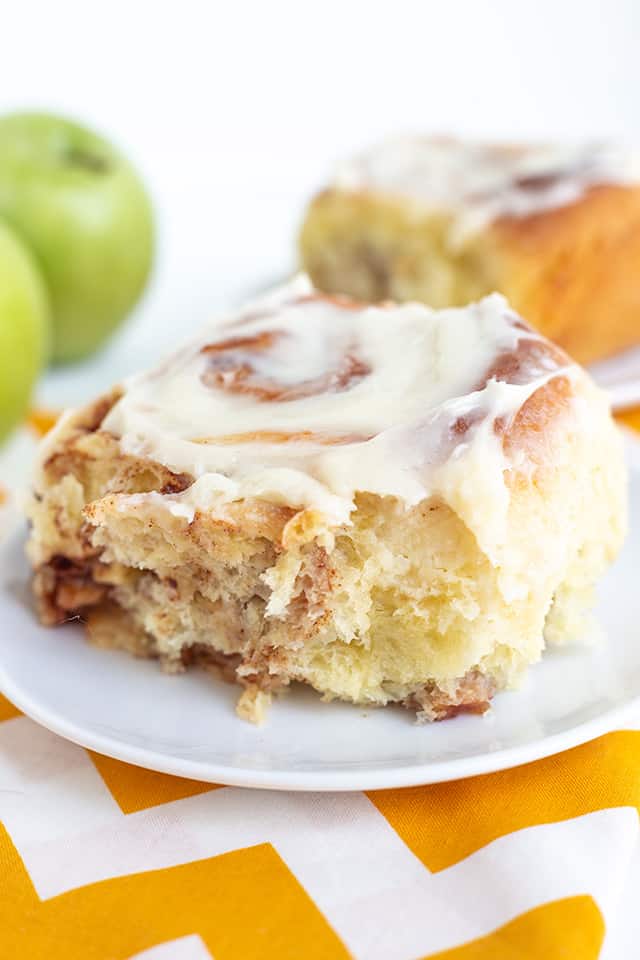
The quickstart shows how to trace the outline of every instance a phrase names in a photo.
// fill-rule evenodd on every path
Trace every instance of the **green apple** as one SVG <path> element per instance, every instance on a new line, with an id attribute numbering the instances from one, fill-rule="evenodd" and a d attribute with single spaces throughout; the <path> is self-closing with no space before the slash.
<path id="1" fill-rule="evenodd" d="M 33 385 L 46 359 L 49 336 L 49 307 L 45 286 L 32 256 L 13 232 L 0 222 L 0 442 L 22 418 L 28 406 Z"/>
<path id="2" fill-rule="evenodd" d="M 67 119 L 42 113 L 20 113 L 0 117 L 0 214 L 30 248 L 40 268 L 48 290 L 53 320 L 52 360 L 62 362 L 82 358 L 99 347 L 120 324 L 141 295 L 149 275 L 153 257 L 153 221 L 150 201 L 142 182 L 129 162 L 101 136 Z"/>

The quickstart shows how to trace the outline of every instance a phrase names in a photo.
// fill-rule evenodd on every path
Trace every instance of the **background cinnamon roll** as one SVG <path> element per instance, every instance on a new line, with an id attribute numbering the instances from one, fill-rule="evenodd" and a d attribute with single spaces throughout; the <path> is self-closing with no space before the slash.
<path id="1" fill-rule="evenodd" d="M 621 544 L 625 523 L 624 469 L 620 442 L 604 397 L 566 353 L 529 328 L 498 294 L 464 308 L 435 311 L 419 304 L 373 306 L 317 293 L 302 279 L 232 316 L 220 319 L 170 359 L 87 407 L 67 414 L 44 442 L 30 510 L 32 529 L 29 546 L 42 619 L 50 625 L 77 614 L 87 619 L 92 638 L 161 659 L 170 670 L 201 661 L 218 665 L 246 688 L 239 709 L 255 718 L 265 697 L 295 680 L 308 683 L 324 696 L 365 704 L 403 703 L 429 721 L 464 711 L 484 711 L 496 690 L 513 684 L 549 643 L 563 642 L 579 633 L 594 583 Z"/>
<path id="2" fill-rule="evenodd" d="M 301 260 L 316 285 L 325 291 L 346 293 L 367 300 L 421 300 L 435 307 L 460 305 L 498 289 L 536 327 L 585 364 L 640 342 L 640 157 L 628 150 L 608 144 L 557 145 L 505 145 L 469 142 L 448 138 L 409 137 L 386 142 L 342 165 L 332 185 L 317 196 L 309 207 L 300 237 Z"/>

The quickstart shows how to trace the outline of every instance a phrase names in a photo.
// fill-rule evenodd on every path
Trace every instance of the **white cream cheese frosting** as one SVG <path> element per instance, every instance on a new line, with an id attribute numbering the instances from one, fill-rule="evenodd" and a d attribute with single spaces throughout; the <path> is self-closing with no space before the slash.
<path id="1" fill-rule="evenodd" d="M 522 217 L 576 202 L 590 187 L 600 184 L 640 183 L 640 154 L 623 146 L 607 143 L 562 144 L 558 143 L 500 144 L 459 140 L 455 138 L 407 136 L 385 141 L 343 163 L 335 176 L 334 187 L 348 192 L 376 191 L 408 199 L 423 208 L 451 216 L 453 223 L 451 234 L 452 242 L 458 242 L 501 216 Z"/>
<path id="2" fill-rule="evenodd" d="M 236 314 L 213 323 L 169 361 L 130 380 L 101 427 L 118 438 L 123 452 L 158 460 L 173 471 L 191 474 L 196 480 L 184 493 L 160 497 L 170 511 L 191 520 L 196 510 L 214 509 L 218 502 L 254 497 L 320 512 L 330 527 L 347 523 L 359 492 L 393 497 L 410 507 L 431 496 L 441 496 L 461 515 L 490 557 L 501 541 L 509 502 L 503 471 L 509 467 L 496 423 L 506 427 L 530 395 L 555 375 L 571 376 L 578 368 L 546 349 L 546 341 L 524 325 L 497 293 L 467 307 L 435 311 L 421 304 L 371 306 L 318 296 L 303 278 Z"/>

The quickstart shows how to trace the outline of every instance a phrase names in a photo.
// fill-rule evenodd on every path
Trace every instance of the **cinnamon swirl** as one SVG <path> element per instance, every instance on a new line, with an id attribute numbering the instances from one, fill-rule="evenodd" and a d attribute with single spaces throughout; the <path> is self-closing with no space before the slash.
<path id="1" fill-rule="evenodd" d="M 498 294 L 461 309 L 435 311 L 417 303 L 373 306 L 315 293 L 303 279 L 211 326 L 171 359 L 83 409 L 67 413 L 44 441 L 30 509 L 32 528 L 29 546 L 42 620 L 52 624 L 77 614 L 87 619 L 92 638 L 161 659 L 172 670 L 197 662 L 213 663 L 246 687 L 240 712 L 254 714 L 271 692 L 301 680 L 323 695 L 363 704 L 403 703 L 428 720 L 486 708 L 494 691 L 513 684 L 549 643 L 562 642 L 579 632 L 593 585 L 621 545 L 625 520 L 624 473 L 620 442 L 604 397 L 563 351 L 529 328 Z"/>
<path id="2" fill-rule="evenodd" d="M 448 138 L 409 137 L 386 142 L 341 166 L 331 187 L 316 196 L 307 213 L 300 237 L 301 259 L 316 285 L 325 291 L 346 293 L 367 300 L 421 300 L 437 308 L 465 303 L 498 289 L 537 328 L 585 364 L 640 342 L 640 156 L 628 150 L 608 144 L 536 144 L 520 145 L 475 143 Z"/>

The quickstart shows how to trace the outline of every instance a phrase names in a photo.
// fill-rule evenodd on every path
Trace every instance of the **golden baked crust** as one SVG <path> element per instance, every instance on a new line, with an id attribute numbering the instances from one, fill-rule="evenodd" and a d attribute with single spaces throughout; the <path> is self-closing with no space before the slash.
<path id="1" fill-rule="evenodd" d="M 482 422 L 504 457 L 505 524 L 494 553 L 464 519 L 470 498 L 484 508 L 481 491 L 469 487 L 464 469 L 446 496 L 435 493 L 410 506 L 397 496 L 358 491 L 349 521 L 340 521 L 309 505 L 294 506 L 258 496 L 243 496 L 183 509 L 196 484 L 191 473 L 172 470 L 152 457 L 128 452 L 106 425 L 122 394 L 118 390 L 65 417 L 47 438 L 29 512 L 33 528 L 28 547 L 42 622 L 53 624 L 78 616 L 87 621 L 92 641 L 158 659 L 172 672 L 194 664 L 209 666 L 244 685 L 240 714 L 260 716 L 269 694 L 297 680 L 311 685 L 327 699 L 339 698 L 362 704 L 402 703 L 427 721 L 486 709 L 495 691 L 516 683 L 526 667 L 540 657 L 546 643 L 564 642 L 579 633 L 594 583 L 616 554 L 625 530 L 625 492 L 621 445 L 603 396 L 560 349 L 534 335 L 511 314 L 505 326 L 514 332 L 516 346 L 497 352 L 471 385 L 472 394 L 539 383 L 509 418 L 483 413 L 483 407 L 466 406 L 446 423 L 437 456 L 454 461 Z M 348 389 L 370 375 L 355 349 L 326 377 L 279 384 L 260 367 L 264 343 L 236 337 L 205 349 L 204 386 L 249 403 L 270 404 L 285 391 L 294 404 L 328 391 L 341 404 Z M 273 430 L 266 443 L 280 447 L 308 442 L 305 433 Z M 231 436 L 212 424 L 216 445 L 256 443 L 256 431 Z M 321 449 L 362 443 L 363 437 L 327 435 L 316 441 Z M 357 305 L 339 303 L 339 309 L 357 310 Z"/>
<path id="2" fill-rule="evenodd" d="M 327 292 L 348 294 L 363 300 L 421 300 L 436 308 L 464 304 L 495 290 L 502 292 L 517 311 L 545 335 L 557 342 L 581 363 L 589 363 L 640 342 L 640 288 L 636 279 L 640 271 L 640 187 L 627 185 L 600 185 L 589 188 L 575 202 L 526 216 L 498 218 L 453 250 L 446 241 L 451 218 L 424 212 L 409 201 L 366 190 L 349 192 L 331 188 L 320 193 L 311 203 L 300 234 L 300 261 L 318 288 Z"/>
<path id="3" fill-rule="evenodd" d="M 159 548 L 184 551 L 185 565 L 174 553 L 169 562 L 177 565 L 174 577 L 163 576 L 148 554 L 150 539 L 131 557 L 140 567 L 126 566 L 104 552 L 98 532 L 106 518 L 117 524 L 117 496 L 155 491 L 167 496 L 187 488 L 191 478 L 173 474 L 160 464 L 120 453 L 113 437 L 100 430 L 100 422 L 118 393 L 87 406 L 69 425 L 43 466 L 44 485 L 34 498 L 30 511 L 35 530 L 28 549 L 35 568 L 33 585 L 42 622 L 52 626 L 78 617 L 86 622 L 88 638 L 97 645 L 125 650 L 135 656 L 159 658 L 168 672 L 179 672 L 192 665 L 212 667 L 227 680 L 235 680 L 247 688 L 238 708 L 241 717 L 257 720 L 265 705 L 259 694 L 284 688 L 295 674 L 287 660 L 287 648 L 310 642 L 320 634 L 329 616 L 324 608 L 337 572 L 323 547 L 316 543 L 312 511 L 299 511 L 261 501 L 230 505 L 225 517 L 199 514 L 186 531 L 174 530 L 174 539 Z M 423 719 L 441 719 L 462 712 L 485 712 L 496 683 L 474 671 L 447 690 L 431 681 L 400 699 Z M 289 587 L 295 595 L 289 607 L 285 638 L 277 628 L 271 639 L 264 615 L 269 591 L 258 580 L 283 557 L 287 566 L 301 566 Z M 219 560 L 245 563 L 246 589 L 240 602 L 227 594 L 223 606 L 199 596 L 198 582 L 208 574 L 206 557 L 217 556 Z M 180 616 L 172 616 L 172 605 L 183 613 L 199 601 L 205 623 L 193 641 L 170 646 L 171 635 L 181 627 Z M 122 536 L 136 538 L 141 521 L 123 518 Z M 148 632 L 137 613 L 147 604 L 152 610 L 153 632 Z M 449 512 L 444 505 L 430 504 L 426 515 Z M 207 633 L 215 632 L 216 648 L 205 641 Z M 253 618 L 246 613 L 252 602 L 256 608 Z"/>

